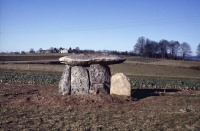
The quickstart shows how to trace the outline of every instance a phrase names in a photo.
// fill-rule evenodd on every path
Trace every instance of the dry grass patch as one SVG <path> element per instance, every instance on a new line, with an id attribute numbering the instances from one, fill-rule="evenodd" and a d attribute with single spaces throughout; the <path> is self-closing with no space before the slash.
<path id="1" fill-rule="evenodd" d="M 10 70 L 23 71 L 32 71 L 47 72 L 58 72 L 62 73 L 65 67 L 65 65 L 58 65 L 42 64 L 0 64 L 0 69 Z"/>
<path id="2" fill-rule="evenodd" d="M 200 61 L 189 61 L 179 60 L 175 60 L 159 59 L 151 58 L 135 57 L 128 57 L 126 62 L 124 63 L 137 64 L 141 64 L 159 66 L 177 67 L 185 68 L 200 67 Z"/>
<path id="3" fill-rule="evenodd" d="M 125 64 L 121 64 L 111 65 L 110 67 L 113 74 L 120 72 L 122 72 L 127 75 L 132 76 L 141 76 L 156 77 L 177 78 L 189 78 L 200 79 L 200 71 L 191 69 L 183 68 L 179 68 L 168 66 L 159 66 L 155 65 L 141 64 L 133 64 L 123 63 Z"/>

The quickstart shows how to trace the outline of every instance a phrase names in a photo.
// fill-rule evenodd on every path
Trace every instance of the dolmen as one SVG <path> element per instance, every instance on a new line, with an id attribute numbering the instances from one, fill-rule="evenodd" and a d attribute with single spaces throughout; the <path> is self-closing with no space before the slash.
<path id="1" fill-rule="evenodd" d="M 104 93 L 109 94 L 110 92 L 110 84 L 111 74 L 110 69 L 108 65 L 113 64 L 124 63 L 125 59 L 115 55 L 113 55 L 102 53 L 104 54 L 75 54 L 59 58 L 59 61 L 64 64 L 66 64 L 66 65 L 59 83 L 59 92 L 63 95 L 78 95 L 93 94 Z"/>

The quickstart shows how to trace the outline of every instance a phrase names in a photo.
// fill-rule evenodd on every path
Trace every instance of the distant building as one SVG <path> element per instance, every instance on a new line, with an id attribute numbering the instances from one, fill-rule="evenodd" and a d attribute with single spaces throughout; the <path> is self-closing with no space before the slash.
<path id="1" fill-rule="evenodd" d="M 66 49 L 59 49 L 61 50 L 53 49 L 54 50 L 48 49 L 50 50 L 41 50 L 41 53 L 68 53 L 68 50 Z"/>
<path id="2" fill-rule="evenodd" d="M 58 52 L 61 53 L 68 53 L 68 50 L 66 49 L 62 49 Z"/>
<path id="3" fill-rule="evenodd" d="M 41 53 L 52 53 L 52 50 L 41 50 Z"/>

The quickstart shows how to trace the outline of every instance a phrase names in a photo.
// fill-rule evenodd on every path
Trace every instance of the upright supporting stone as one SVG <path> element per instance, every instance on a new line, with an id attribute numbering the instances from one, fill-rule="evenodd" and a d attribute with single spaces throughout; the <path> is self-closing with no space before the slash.
<path id="1" fill-rule="evenodd" d="M 110 68 L 107 66 L 103 66 L 99 64 L 92 64 L 94 65 L 90 65 L 89 69 L 90 85 L 89 93 L 96 94 L 101 93 L 99 92 L 103 93 L 107 93 L 105 94 L 109 93 L 110 87 Z"/>
<path id="2" fill-rule="evenodd" d="M 86 69 L 87 68 L 85 68 L 81 66 L 75 66 L 71 68 L 71 93 L 72 95 L 76 94 L 85 95 L 83 94 L 88 94 L 89 88 L 89 78 L 88 73 Z"/>
<path id="3" fill-rule="evenodd" d="M 66 65 L 61 78 L 59 84 L 59 93 L 62 93 L 62 95 L 66 95 L 65 94 L 69 95 L 70 94 L 71 86 L 71 80 L 70 82 L 71 74 L 71 67 L 68 65 Z"/>
<path id="4" fill-rule="evenodd" d="M 111 83 L 110 94 L 123 95 L 127 96 L 131 96 L 131 85 L 128 78 L 122 73 L 118 73 L 114 75 L 111 77 Z"/>

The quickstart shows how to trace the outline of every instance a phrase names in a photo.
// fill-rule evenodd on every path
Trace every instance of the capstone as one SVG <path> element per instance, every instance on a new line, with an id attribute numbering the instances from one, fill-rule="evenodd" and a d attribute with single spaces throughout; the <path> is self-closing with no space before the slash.
<path id="1" fill-rule="evenodd" d="M 107 53 L 103 53 L 101 54 L 75 54 L 67 56 L 66 56 L 59 58 L 59 61 L 62 63 L 73 66 L 89 66 L 93 64 L 98 64 L 105 65 L 116 64 L 121 63 L 125 61 L 125 59 L 115 55 L 105 54 Z"/>

